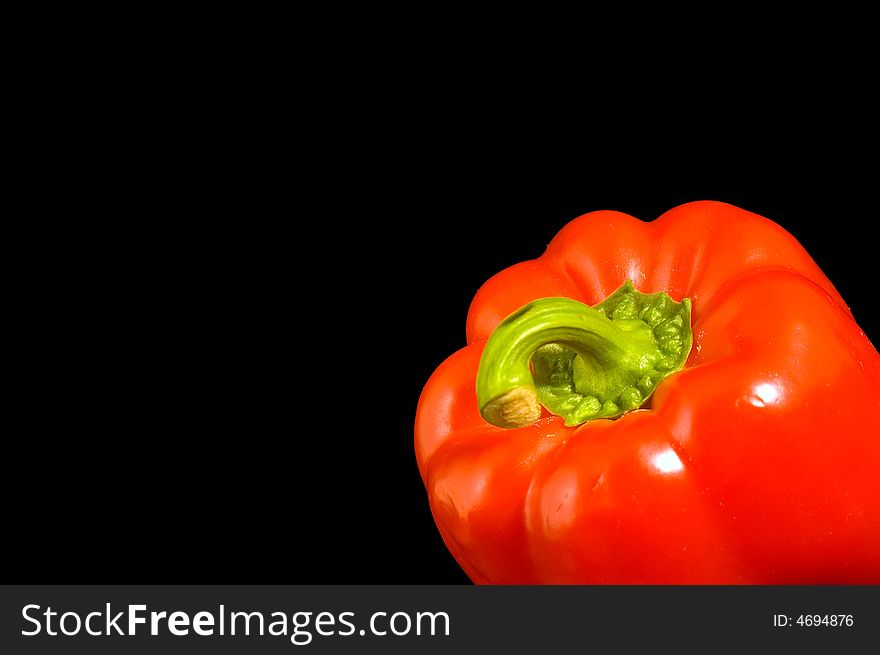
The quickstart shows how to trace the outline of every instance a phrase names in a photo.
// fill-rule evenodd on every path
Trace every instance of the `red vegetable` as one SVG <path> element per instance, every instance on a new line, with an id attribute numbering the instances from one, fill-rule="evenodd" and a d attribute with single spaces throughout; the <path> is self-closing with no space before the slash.
<path id="1" fill-rule="evenodd" d="M 880 583 L 880 357 L 828 279 L 791 235 L 769 220 L 726 204 L 699 202 L 677 207 L 649 224 L 617 212 L 603 211 L 584 215 L 564 227 L 539 259 L 515 265 L 491 278 L 476 294 L 467 319 L 467 346 L 447 359 L 432 376 L 420 397 L 415 427 L 416 456 L 436 523 L 450 552 L 476 583 L 752 583 Z"/>

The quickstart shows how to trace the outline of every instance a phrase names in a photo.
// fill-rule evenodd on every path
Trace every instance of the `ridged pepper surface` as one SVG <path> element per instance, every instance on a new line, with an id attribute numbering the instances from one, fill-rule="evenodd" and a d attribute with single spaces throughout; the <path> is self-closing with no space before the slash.
<path id="1" fill-rule="evenodd" d="M 880 357 L 829 280 L 793 236 L 768 219 L 723 203 L 697 202 L 681 206 L 648 223 L 614 211 L 598 211 L 579 217 L 563 228 L 540 258 L 515 265 L 490 278 L 476 294 L 467 317 L 467 346 L 450 356 L 430 377 L 418 402 L 414 450 L 435 521 L 449 550 L 473 582 L 493 584 L 827 584 L 880 583 Z"/>

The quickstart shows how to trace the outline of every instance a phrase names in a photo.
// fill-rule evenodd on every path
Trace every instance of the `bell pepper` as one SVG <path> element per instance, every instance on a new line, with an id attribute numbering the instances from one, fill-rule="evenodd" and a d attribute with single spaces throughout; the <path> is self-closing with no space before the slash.
<path id="1" fill-rule="evenodd" d="M 577 218 L 561 229 L 540 258 L 515 265 L 490 278 L 478 291 L 467 315 L 467 345 L 444 361 L 430 377 L 420 397 L 415 422 L 415 453 L 435 521 L 450 553 L 476 584 L 880 584 L 880 357 L 832 284 L 795 238 L 769 219 L 720 202 L 683 204 L 648 223 L 615 211 L 596 211 Z"/>

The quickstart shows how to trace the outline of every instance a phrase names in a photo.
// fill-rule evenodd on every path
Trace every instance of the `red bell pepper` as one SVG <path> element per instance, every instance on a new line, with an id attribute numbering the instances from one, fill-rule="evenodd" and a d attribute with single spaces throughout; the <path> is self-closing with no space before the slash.
<path id="1" fill-rule="evenodd" d="M 677 207 L 650 223 L 610 210 L 583 215 L 563 228 L 540 258 L 512 266 L 487 281 L 474 298 L 467 319 L 467 345 L 440 365 L 422 391 L 415 422 L 415 450 L 434 518 L 447 547 L 473 582 L 504 584 L 563 583 L 598 584 L 880 584 L 880 357 L 833 286 L 793 236 L 768 219 L 722 203 L 698 202 Z"/>

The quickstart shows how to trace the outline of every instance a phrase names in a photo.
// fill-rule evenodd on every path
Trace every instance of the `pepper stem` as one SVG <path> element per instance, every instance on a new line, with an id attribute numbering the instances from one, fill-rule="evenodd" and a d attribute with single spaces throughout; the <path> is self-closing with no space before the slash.
<path id="1" fill-rule="evenodd" d="M 567 298 L 543 298 L 527 304 L 503 320 L 489 338 L 481 358 L 476 385 L 479 408 L 484 420 L 503 428 L 521 427 L 537 421 L 541 414 L 541 406 L 564 419 L 566 425 L 577 425 L 596 418 L 613 418 L 642 406 L 662 379 L 683 367 L 692 346 L 690 299 L 685 298 L 679 303 L 663 292 L 647 294 L 636 291 L 631 281 L 627 282 L 594 308 Z"/>

